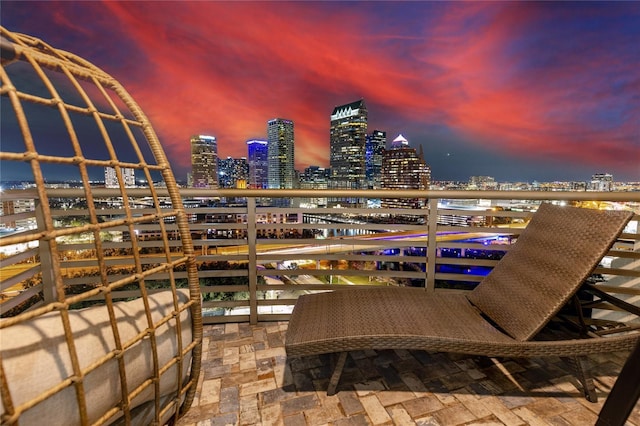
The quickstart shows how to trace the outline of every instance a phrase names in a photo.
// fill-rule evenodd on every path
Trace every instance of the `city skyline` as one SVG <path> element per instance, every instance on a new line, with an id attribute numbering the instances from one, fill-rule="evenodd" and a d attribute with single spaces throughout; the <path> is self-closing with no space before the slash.
<path id="1" fill-rule="evenodd" d="M 287 117 L 296 123 L 296 170 L 312 166 L 329 167 L 329 117 L 334 107 L 364 97 L 369 111 L 369 128 L 406 136 L 415 148 L 422 147 L 434 180 L 464 180 L 473 175 L 491 175 L 502 181 L 588 180 L 594 173 L 607 172 L 622 181 L 640 181 L 640 89 L 637 71 L 640 67 L 640 53 L 636 46 L 640 30 L 640 3 L 572 3 L 540 2 L 517 3 L 411 2 L 240 2 L 99 2 L 25 3 L 5 1 L 0 12 L 1 24 L 11 30 L 26 33 L 86 58 L 120 80 L 149 117 L 164 146 L 179 180 L 190 170 L 189 137 L 198 133 L 217 137 L 220 158 L 246 156 L 246 140 L 266 138 L 264 123 L 274 117 Z"/>

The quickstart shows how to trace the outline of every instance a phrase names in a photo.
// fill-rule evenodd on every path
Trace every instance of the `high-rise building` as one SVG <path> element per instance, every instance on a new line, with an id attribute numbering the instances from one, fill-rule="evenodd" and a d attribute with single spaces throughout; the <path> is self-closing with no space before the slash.
<path id="1" fill-rule="evenodd" d="M 328 181 L 330 177 L 330 169 L 325 168 L 317 166 L 310 166 L 305 168 L 303 172 L 300 177 L 301 182 L 301 188 L 316 189 L 328 189 Z"/>
<path id="2" fill-rule="evenodd" d="M 300 176 L 300 188 L 312 190 L 317 189 L 327 189 L 330 176 L 330 169 L 316 166 L 308 166 Z M 327 198 L 311 197 L 301 199 L 300 206 L 305 207 L 314 208 L 320 206 L 327 206 Z"/>
<path id="3" fill-rule="evenodd" d="M 235 158 L 229 157 L 226 159 L 219 159 L 218 164 L 218 184 L 220 188 L 240 188 L 238 189 L 246 188 L 249 171 L 249 166 L 246 158 Z"/>
<path id="4" fill-rule="evenodd" d="M 264 140 L 253 139 L 247 141 L 249 171 L 248 184 L 249 187 L 255 189 L 264 189 L 268 188 L 268 141 Z"/>
<path id="5" fill-rule="evenodd" d="M 366 135 L 365 152 L 365 172 L 367 188 L 372 189 L 379 189 L 381 186 L 381 177 L 382 159 L 386 144 L 386 132 L 378 130 L 376 130 Z"/>
<path id="6" fill-rule="evenodd" d="M 198 188 L 218 188 L 218 166 L 217 141 L 215 137 L 203 135 L 196 135 L 191 137 L 191 162 L 192 166 L 191 179 L 191 186 Z"/>
<path id="7" fill-rule="evenodd" d="M 292 120 L 276 118 L 268 121 L 267 125 L 268 153 L 268 187 L 272 189 L 289 189 L 294 188 L 294 179 L 295 175 L 294 164 L 294 124 Z"/>
<path id="8" fill-rule="evenodd" d="M 352 103 L 335 107 L 330 117 L 330 158 L 331 178 L 330 187 L 338 189 L 362 189 L 366 187 L 365 170 L 365 149 L 367 126 L 367 110 L 364 99 Z"/>
<path id="9" fill-rule="evenodd" d="M 383 154 L 381 185 L 383 189 L 391 189 L 395 190 L 402 189 L 424 190 L 429 188 L 431 176 L 430 168 L 425 163 L 422 152 L 417 153 L 415 149 L 410 147 L 407 139 L 400 135 L 394 139 L 389 150 L 385 150 Z M 407 199 L 386 198 L 381 200 L 381 206 L 384 208 L 422 208 L 424 205 L 424 198 Z"/>
<path id="10" fill-rule="evenodd" d="M 119 185 L 115 168 L 111 167 L 105 167 L 105 188 L 119 188 Z M 121 173 L 124 181 L 125 187 L 136 187 L 135 176 L 135 170 L 132 168 L 121 168 Z"/>

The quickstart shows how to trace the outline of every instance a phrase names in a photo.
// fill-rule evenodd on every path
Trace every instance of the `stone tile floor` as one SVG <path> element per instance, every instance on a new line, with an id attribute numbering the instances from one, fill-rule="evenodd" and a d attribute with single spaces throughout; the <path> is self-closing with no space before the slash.
<path id="1" fill-rule="evenodd" d="M 557 358 L 515 360 L 419 351 L 390 350 L 353 353 L 348 360 L 336 395 L 326 396 L 326 388 L 330 374 L 328 356 L 319 356 L 287 360 L 284 347 L 287 322 L 272 322 L 252 326 L 246 323 L 205 326 L 202 371 L 193 405 L 177 425 L 283 425 L 287 426 L 318 425 L 446 425 L 593 425 L 602 406 L 625 360 L 626 352 L 589 358 L 599 399 L 595 405 L 585 400 L 567 364 Z M 629 416 L 628 425 L 640 426 L 640 403 Z"/>

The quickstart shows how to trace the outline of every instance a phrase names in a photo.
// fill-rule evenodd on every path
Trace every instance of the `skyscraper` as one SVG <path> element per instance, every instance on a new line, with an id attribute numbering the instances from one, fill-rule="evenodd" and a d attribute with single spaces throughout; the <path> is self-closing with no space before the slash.
<path id="1" fill-rule="evenodd" d="M 386 144 L 386 132 L 377 130 L 375 130 L 371 133 L 366 135 L 365 152 L 365 172 L 367 188 L 372 189 L 379 189 L 381 186 L 381 177 L 382 159 Z"/>
<path id="2" fill-rule="evenodd" d="M 192 173 L 191 171 L 192 186 L 198 188 L 218 188 L 217 141 L 215 137 L 203 135 L 193 135 L 190 140 L 191 146 L 191 153 Z"/>
<path id="3" fill-rule="evenodd" d="M 248 184 L 250 188 L 259 189 L 264 189 L 268 188 L 268 141 L 255 139 L 247 141 L 249 172 Z"/>
<path id="4" fill-rule="evenodd" d="M 248 163 L 246 158 L 235 158 L 229 157 L 226 159 L 218 159 L 218 183 L 220 188 L 246 188 L 246 183 L 248 178 L 249 168 Z"/>
<path id="5" fill-rule="evenodd" d="M 276 118 L 268 121 L 267 125 L 268 153 L 268 187 L 271 189 L 290 189 L 294 187 L 294 179 L 295 175 L 294 166 L 294 124 L 292 120 Z"/>
<path id="6" fill-rule="evenodd" d="M 392 142 L 390 149 L 384 151 L 382 163 L 382 168 L 381 185 L 383 189 L 429 189 L 431 169 L 426 165 L 421 151 L 419 156 L 415 149 L 410 147 L 407 139 L 400 135 Z M 406 199 L 386 198 L 381 200 L 381 206 L 384 208 L 422 208 L 424 204 L 424 199 L 419 198 L 413 199 Z"/>
<path id="7" fill-rule="evenodd" d="M 300 176 L 300 188 L 312 190 L 317 189 L 327 189 L 330 176 L 330 170 L 319 166 L 310 166 L 306 168 Z M 308 198 L 302 198 L 300 205 L 305 207 L 314 208 L 320 206 L 327 206 L 327 198 L 313 197 Z"/>
<path id="8" fill-rule="evenodd" d="M 335 107 L 330 117 L 330 149 L 331 187 L 338 189 L 361 189 L 366 187 L 365 172 L 365 146 L 367 127 L 367 110 L 363 99 L 351 103 Z"/>

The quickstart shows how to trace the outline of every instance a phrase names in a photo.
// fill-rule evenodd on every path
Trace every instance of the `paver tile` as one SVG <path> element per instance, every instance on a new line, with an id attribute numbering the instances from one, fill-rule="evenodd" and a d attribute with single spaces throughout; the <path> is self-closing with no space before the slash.
<path id="1" fill-rule="evenodd" d="M 284 344 L 287 322 L 252 325 L 246 323 L 205 326 L 202 368 L 192 406 L 176 426 L 241 425 L 286 426 L 344 426 L 403 425 L 435 426 L 476 425 L 578 426 L 593 424 L 626 358 L 626 354 L 597 355 L 589 358 L 600 402 L 594 404 L 585 400 L 569 366 L 559 359 L 501 359 L 413 350 L 357 351 L 349 355 L 336 395 L 328 396 L 326 391 L 331 371 L 328 355 L 287 359 Z M 631 426 L 640 426 L 640 403 L 626 422 Z"/>

